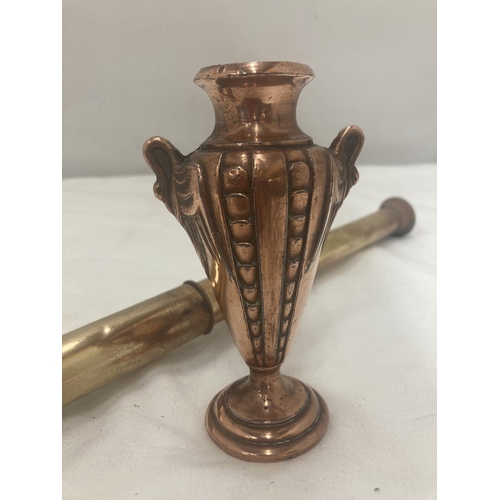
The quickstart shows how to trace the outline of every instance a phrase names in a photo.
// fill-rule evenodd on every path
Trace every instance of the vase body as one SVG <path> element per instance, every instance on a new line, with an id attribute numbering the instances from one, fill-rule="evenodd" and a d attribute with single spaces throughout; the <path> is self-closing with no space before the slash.
<path id="1" fill-rule="evenodd" d="M 250 376 L 241 379 L 219 393 L 209 405 L 205 422 L 209 433 L 219 447 L 237 458 L 256 461 L 277 461 L 297 456 L 314 446 L 326 431 L 328 416 L 326 404 L 313 389 L 295 379 L 280 375 L 280 368 L 291 346 L 316 273 L 319 255 L 336 213 L 357 178 L 354 162 L 363 144 L 363 133 L 355 126 L 342 130 L 329 148 L 318 147 L 298 126 L 295 113 L 299 92 L 314 75 L 309 67 L 296 63 L 273 62 L 221 65 L 201 69 L 194 81 L 207 92 L 214 105 L 216 124 L 212 135 L 193 153 L 184 158 L 167 140 L 157 137 L 145 142 L 145 158 L 156 174 L 155 192 L 188 232 L 206 272 L 238 350 L 250 369 Z"/>

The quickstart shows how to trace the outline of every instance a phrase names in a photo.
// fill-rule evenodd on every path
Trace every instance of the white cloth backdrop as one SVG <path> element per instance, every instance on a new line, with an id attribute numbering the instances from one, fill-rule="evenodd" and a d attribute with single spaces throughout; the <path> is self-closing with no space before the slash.
<path id="1" fill-rule="evenodd" d="M 208 334 L 63 409 L 63 490 L 65 499 L 241 499 L 433 499 L 436 495 L 436 382 L 436 168 L 435 164 L 360 168 L 360 179 L 339 212 L 334 228 L 374 211 L 389 196 L 402 196 L 413 204 L 418 215 L 415 229 L 404 238 L 390 238 L 338 264 L 318 279 L 311 294 L 295 342 L 282 371 L 313 385 L 323 396 L 331 411 L 330 427 L 323 441 L 308 454 L 283 463 L 266 465 L 241 462 L 227 456 L 212 443 L 204 429 L 204 411 L 216 391 L 245 374 L 247 369 L 231 340 L 224 323 Z M 203 271 L 187 235 L 152 193 L 153 175 L 140 176 L 74 179 L 63 181 L 63 327 L 66 332 L 169 289 L 188 279 L 203 279 Z"/>

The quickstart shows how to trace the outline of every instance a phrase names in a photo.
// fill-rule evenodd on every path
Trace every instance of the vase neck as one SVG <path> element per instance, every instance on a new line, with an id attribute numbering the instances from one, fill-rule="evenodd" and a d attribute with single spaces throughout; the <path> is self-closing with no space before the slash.
<path id="1" fill-rule="evenodd" d="M 302 89 L 313 76 L 308 75 L 266 74 L 234 74 L 209 78 L 198 78 L 194 81 L 207 92 L 213 104 L 215 113 L 215 127 L 210 137 L 202 144 L 201 148 L 238 146 L 243 144 L 256 145 L 303 144 L 312 143 L 312 139 L 299 128 L 296 118 L 296 110 L 298 98 Z"/>

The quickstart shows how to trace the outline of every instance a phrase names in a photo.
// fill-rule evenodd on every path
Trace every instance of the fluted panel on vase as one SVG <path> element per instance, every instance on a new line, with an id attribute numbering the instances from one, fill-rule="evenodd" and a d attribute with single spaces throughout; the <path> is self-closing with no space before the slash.
<path id="1" fill-rule="evenodd" d="M 252 364 L 247 352 L 251 349 L 254 359 L 254 365 L 263 366 L 264 343 L 263 338 L 262 311 L 262 302 L 255 222 L 255 215 L 252 186 L 253 157 L 251 152 L 236 151 L 225 153 L 220 168 L 220 185 L 223 202 L 226 228 L 231 242 L 232 256 L 241 304 L 241 313 L 243 317 L 236 325 L 228 320 L 231 330 L 245 325 L 248 348 L 243 351 L 248 363 Z M 233 336 L 243 343 L 245 339 L 233 333 Z"/>

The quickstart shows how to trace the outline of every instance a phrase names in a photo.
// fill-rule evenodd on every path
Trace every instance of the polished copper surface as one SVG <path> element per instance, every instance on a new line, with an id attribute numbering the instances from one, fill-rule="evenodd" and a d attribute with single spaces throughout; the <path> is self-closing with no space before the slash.
<path id="1" fill-rule="evenodd" d="M 194 81 L 206 91 L 213 103 L 216 123 L 212 134 L 196 151 L 185 157 L 164 138 L 153 137 L 144 144 L 144 156 L 157 177 L 154 192 L 187 231 L 199 255 L 238 350 L 250 369 L 250 376 L 222 390 L 209 405 L 206 416 L 206 429 L 216 444 L 232 456 L 248 461 L 271 462 L 293 458 L 307 451 L 320 441 L 326 431 L 328 420 L 328 409 L 316 392 L 301 382 L 281 375 L 280 369 L 292 344 L 317 269 L 319 255 L 336 213 L 358 177 L 355 161 L 361 150 L 364 138 L 360 129 L 354 126 L 344 128 L 328 148 L 319 147 L 299 128 L 296 118 L 297 100 L 302 89 L 313 77 L 313 71 L 305 65 L 285 62 L 252 62 L 239 64 L 219 65 L 201 69 Z"/>
<path id="2" fill-rule="evenodd" d="M 129 372 L 140 368 L 162 355 L 211 330 L 212 325 L 222 321 L 223 317 L 209 281 L 204 280 L 197 283 L 190 281 L 181 286 L 72 331 L 62 336 L 62 405 L 65 406 Z M 406 201 L 396 198 L 391 198 L 383 203 L 379 211 L 331 231 L 327 238 L 319 261 L 318 272 L 323 271 L 340 260 L 388 236 L 406 234 L 413 226 L 415 216 L 412 208 Z"/>

